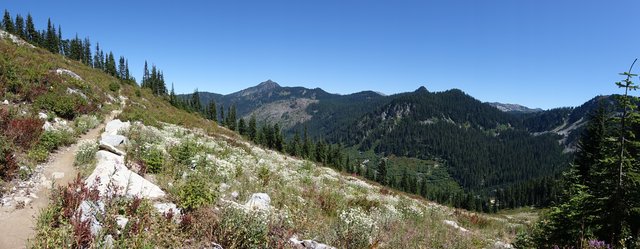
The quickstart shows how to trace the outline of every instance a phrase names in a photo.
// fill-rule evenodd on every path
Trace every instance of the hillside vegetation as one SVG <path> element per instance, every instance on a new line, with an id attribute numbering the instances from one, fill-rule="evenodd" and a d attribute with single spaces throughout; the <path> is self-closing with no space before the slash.
<path id="1" fill-rule="evenodd" d="M 85 115 L 101 116 L 127 102 L 118 119 L 131 122 L 131 126 L 117 131 L 129 141 L 118 148 L 127 153 L 123 160 L 127 169 L 157 185 L 166 195 L 158 199 L 127 195 L 128 189 L 114 188 L 111 195 L 100 194 L 84 178 L 103 165 L 105 156 L 116 157 L 103 149 L 96 149 L 98 141 L 83 141 L 82 152 L 76 155 L 76 164 L 82 175 L 68 186 L 53 190 L 50 205 L 39 214 L 35 239 L 30 241 L 29 248 L 99 248 L 112 246 L 119 248 L 196 248 L 209 247 L 216 243 L 225 248 L 292 248 L 301 244 L 301 240 L 311 239 L 339 248 L 479 248 L 504 245 L 515 237 L 529 219 L 514 218 L 507 215 L 482 215 L 434 204 L 418 196 L 408 195 L 316 163 L 262 148 L 244 140 L 241 136 L 193 113 L 186 112 L 171 105 L 169 96 L 155 96 L 153 89 L 143 88 L 75 60 L 34 47 L 16 44 L 8 37 L 0 40 L 0 82 L 4 96 L 9 104 L 1 107 L 8 114 L 8 125 L 27 119 L 37 123 L 32 126 L 15 125 L 10 127 L 33 127 L 28 132 L 12 135 L 13 129 L 3 128 L 5 159 L 15 160 L 19 173 L 25 165 L 34 165 L 46 158 L 46 153 L 34 159 L 30 156 L 38 149 L 49 151 L 73 142 L 75 135 L 83 132 Z M 75 129 L 66 135 L 51 135 L 44 130 L 38 112 L 44 112 L 58 123 L 66 121 Z M 14 176 L 19 174 L 8 170 L 5 160 L 1 172 L 10 172 L 3 184 L 20 183 Z M 158 212 L 157 202 L 176 203 L 178 207 Z M 400 158 L 407 161 L 407 165 L 419 165 L 423 162 Z M 436 175 L 442 172 L 435 166 L 427 170 Z M 26 140 L 25 135 L 39 135 Z"/>

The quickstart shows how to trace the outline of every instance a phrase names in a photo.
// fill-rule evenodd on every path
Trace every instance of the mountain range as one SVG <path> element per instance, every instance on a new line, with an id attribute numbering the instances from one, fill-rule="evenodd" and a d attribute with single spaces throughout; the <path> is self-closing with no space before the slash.
<path id="1" fill-rule="evenodd" d="M 418 160 L 418 164 L 409 168 L 409 175 L 418 181 L 426 181 L 428 169 L 432 169 L 436 162 L 441 162 L 446 168 L 445 176 L 435 180 L 452 179 L 456 182 L 447 186 L 456 186 L 442 191 L 449 193 L 461 189 L 466 193 L 474 193 L 496 199 L 501 191 L 520 189 L 524 192 L 545 192 L 548 196 L 531 197 L 527 201 L 502 200 L 506 203 L 513 202 L 511 206 L 528 205 L 543 205 L 555 194 L 553 190 L 533 191 L 537 188 L 551 188 L 547 185 L 569 165 L 579 137 L 588 118 L 588 113 L 597 107 L 599 102 L 613 103 L 611 96 L 598 96 L 577 107 L 567 107 L 548 110 L 534 109 L 514 104 L 490 103 L 482 102 L 458 89 L 436 92 L 430 92 L 423 86 L 414 91 L 386 96 L 373 91 L 364 91 L 343 95 L 329 93 L 319 88 L 283 87 L 273 81 L 269 80 L 249 88 L 226 95 L 199 91 L 200 102 L 205 106 L 212 101 L 224 108 L 234 105 L 240 118 L 247 120 L 253 116 L 260 123 L 278 123 L 287 137 L 305 132 L 312 139 L 340 145 L 351 151 L 350 157 L 375 176 L 379 160 L 391 158 L 393 181 L 401 182 L 406 160 Z M 377 156 L 373 158 L 362 156 L 365 151 Z M 178 97 L 190 98 L 189 93 Z"/>

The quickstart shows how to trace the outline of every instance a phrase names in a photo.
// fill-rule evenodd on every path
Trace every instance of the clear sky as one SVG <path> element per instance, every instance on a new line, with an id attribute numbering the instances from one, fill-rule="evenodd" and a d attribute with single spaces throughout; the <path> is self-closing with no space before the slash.
<path id="1" fill-rule="evenodd" d="M 483 101 L 497 101 L 547 109 L 562 106 L 576 106 L 597 95 L 620 92 L 612 83 L 620 79 L 617 73 L 627 70 L 633 59 L 640 56 L 640 1 L 563 0 L 441 1 L 376 1 L 372 0 L 302 1 L 234 1 L 67 1 L 3 0 L 0 8 L 9 10 L 12 15 L 31 13 L 39 30 L 46 26 L 46 18 L 51 17 L 54 24 L 62 26 L 63 36 L 89 37 L 94 45 L 97 40 L 101 47 L 128 58 L 132 73 L 140 80 L 145 59 L 163 69 L 169 88 L 172 81 L 178 93 L 191 92 L 195 89 L 226 94 L 272 79 L 284 86 L 320 87 L 329 92 L 345 94 L 365 90 L 372 90 L 390 94 L 415 90 L 422 85 L 432 92 L 458 88 Z"/>

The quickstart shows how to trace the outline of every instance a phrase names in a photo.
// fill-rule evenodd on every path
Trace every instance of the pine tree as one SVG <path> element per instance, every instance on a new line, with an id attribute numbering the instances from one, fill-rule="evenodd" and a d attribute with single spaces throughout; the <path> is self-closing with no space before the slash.
<path id="1" fill-rule="evenodd" d="M 223 126 L 227 125 L 226 124 L 225 119 L 226 121 L 226 117 L 224 112 L 224 108 L 223 104 L 220 104 L 220 124 Z"/>
<path id="2" fill-rule="evenodd" d="M 148 64 L 146 60 L 145 61 L 145 62 L 143 70 L 143 75 L 141 85 L 141 87 L 146 88 L 150 88 L 150 86 L 148 84 L 149 77 L 149 73 Z"/>
<path id="3" fill-rule="evenodd" d="M 15 22 L 15 34 L 21 38 L 25 40 L 26 40 L 25 26 L 24 19 L 19 13 L 16 17 Z"/>
<path id="4" fill-rule="evenodd" d="M 311 157 L 311 142 L 308 133 L 308 129 L 307 125 L 304 126 L 303 137 L 302 156 L 302 157 L 306 159 L 310 159 Z"/>
<path id="5" fill-rule="evenodd" d="M 378 184 L 379 183 L 386 186 L 388 184 L 387 179 L 387 159 L 385 158 L 380 159 L 378 166 L 377 177 Z"/>
<path id="6" fill-rule="evenodd" d="M 39 34 L 36 29 L 34 24 L 32 16 L 29 14 L 27 15 L 26 24 L 26 31 L 27 41 L 28 41 L 33 44 L 39 44 Z"/>
<path id="7" fill-rule="evenodd" d="M 120 78 L 121 80 L 125 80 L 127 79 L 126 75 L 126 71 L 125 58 L 122 56 L 120 56 L 118 63 L 118 74 L 117 72 L 118 78 Z"/>
<path id="8" fill-rule="evenodd" d="M 255 115 L 252 115 L 250 118 L 248 125 L 247 132 L 250 140 L 255 141 L 257 133 L 257 128 L 256 119 Z"/>
<path id="9" fill-rule="evenodd" d="M 196 88 L 193 93 L 191 97 L 191 101 L 192 107 L 196 112 L 201 112 L 202 108 L 202 106 L 200 100 L 198 89 Z"/>
<path id="10" fill-rule="evenodd" d="M 177 106 L 177 98 L 175 92 L 173 82 L 172 85 L 170 95 L 170 102 L 173 106 Z"/>
<path id="11" fill-rule="evenodd" d="M 12 18 L 9 12 L 5 9 L 2 23 L 2 27 L 6 32 L 10 33 L 15 34 L 15 26 L 13 22 Z"/>
<path id="12" fill-rule="evenodd" d="M 247 136 L 248 130 L 247 126 L 244 119 L 242 117 L 238 122 L 238 133 L 243 136 Z M 215 115 L 214 116 L 215 118 Z"/>
<path id="13" fill-rule="evenodd" d="M 600 109 L 593 115 L 579 143 L 579 151 L 574 162 L 569 171 L 565 173 L 565 192 L 559 204 L 552 207 L 548 213 L 540 219 L 532 234 L 533 240 L 537 246 L 550 247 L 554 245 L 583 248 L 586 240 L 595 239 L 602 240 L 616 247 L 632 247 L 638 240 L 640 229 L 640 165 L 637 160 L 640 153 L 640 114 L 637 109 L 640 99 L 627 93 L 639 88 L 630 80 L 637 75 L 631 73 L 632 65 L 628 72 L 621 74 L 627 78 L 615 85 L 625 89 L 625 94 L 617 97 L 618 111 L 611 114 Z"/>
<path id="14" fill-rule="evenodd" d="M 207 110 L 208 110 L 207 117 L 208 119 L 216 121 L 217 119 L 217 109 L 216 105 L 215 100 L 211 100 L 209 103 Z"/>
<path id="15" fill-rule="evenodd" d="M 115 77 L 117 76 L 116 64 L 114 56 L 112 52 L 109 52 L 109 53 L 106 60 L 105 72 Z"/>

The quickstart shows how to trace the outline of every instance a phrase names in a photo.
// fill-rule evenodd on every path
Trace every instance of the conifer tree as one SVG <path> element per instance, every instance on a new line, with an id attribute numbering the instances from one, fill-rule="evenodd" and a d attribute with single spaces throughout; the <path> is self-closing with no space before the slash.
<path id="1" fill-rule="evenodd" d="M 377 179 L 378 183 L 380 183 L 382 185 L 387 185 L 387 159 L 385 158 L 381 158 L 378 165 Z"/>
<path id="2" fill-rule="evenodd" d="M 248 129 L 244 119 L 242 117 L 238 122 L 238 133 L 243 136 L 247 136 L 248 134 Z"/>
<path id="3" fill-rule="evenodd" d="M 532 233 L 533 242 L 538 246 L 545 247 L 559 246 L 584 248 L 587 240 L 597 239 L 617 247 L 633 247 L 633 243 L 637 243 L 640 230 L 640 164 L 637 160 L 640 153 L 640 114 L 637 109 L 639 101 L 637 97 L 628 95 L 629 91 L 637 90 L 637 86 L 630 80 L 637 75 L 631 73 L 632 65 L 629 71 L 621 74 L 627 78 L 615 85 L 625 89 L 625 94 L 617 97 L 619 112 L 609 113 L 600 109 L 592 115 L 584 134 L 580 139 L 578 153 L 569 171 L 565 173 L 565 192 L 560 203 L 552 207 L 548 213 L 541 218 Z"/>
<path id="4" fill-rule="evenodd" d="M 15 26 L 13 22 L 12 18 L 9 12 L 5 9 L 2 23 L 2 27 L 6 32 L 10 33 L 15 34 Z"/>
<path id="5" fill-rule="evenodd" d="M 209 103 L 207 110 L 207 117 L 208 119 L 216 121 L 217 119 L 217 107 L 215 101 L 216 100 L 211 100 Z"/>
<path id="6" fill-rule="evenodd" d="M 191 101 L 192 107 L 196 112 L 201 112 L 202 108 L 202 106 L 200 100 L 198 89 L 196 88 L 193 93 L 191 97 Z"/>
<path id="7" fill-rule="evenodd" d="M 222 126 L 226 126 L 226 117 L 224 112 L 224 108 L 223 104 L 220 104 L 220 123 Z"/>
<path id="8" fill-rule="evenodd" d="M 15 34 L 21 38 L 25 40 L 26 40 L 25 26 L 24 19 L 19 13 L 17 16 L 16 14 L 15 25 Z"/>
<path id="9" fill-rule="evenodd" d="M 39 34 L 35 27 L 32 16 L 29 14 L 27 15 L 26 24 L 26 31 L 27 41 L 28 41 L 33 44 L 39 44 Z"/>
<path id="10" fill-rule="evenodd" d="M 307 125 L 304 126 L 304 131 L 302 137 L 303 144 L 302 145 L 302 157 L 306 159 L 312 158 L 311 157 L 311 139 L 309 139 L 309 131 L 307 127 Z"/>
<path id="11" fill-rule="evenodd" d="M 255 141 L 256 137 L 257 129 L 256 119 L 255 115 L 252 115 L 250 118 L 248 125 L 247 132 L 250 140 Z"/>

